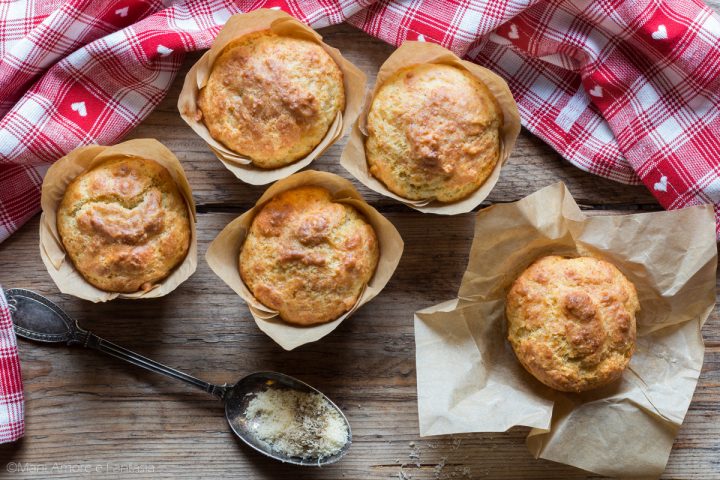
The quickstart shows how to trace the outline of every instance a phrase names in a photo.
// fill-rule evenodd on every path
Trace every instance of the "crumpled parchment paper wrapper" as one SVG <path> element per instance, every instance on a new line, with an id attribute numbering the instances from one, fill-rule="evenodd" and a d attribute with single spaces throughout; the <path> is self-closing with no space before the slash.
<path id="1" fill-rule="evenodd" d="M 392 276 L 400 260 L 404 246 L 401 236 L 390 221 L 365 202 L 350 181 L 331 173 L 309 170 L 292 175 L 272 185 L 260 198 L 254 207 L 227 225 L 209 246 L 206 255 L 206 260 L 213 271 L 246 302 L 258 327 L 286 350 L 291 350 L 301 345 L 316 341 L 332 332 L 343 321 L 363 305 L 380 293 Z M 336 320 L 326 323 L 308 327 L 292 325 L 281 320 L 276 311 L 267 307 L 257 300 L 242 280 L 239 271 L 239 258 L 245 238 L 255 216 L 267 202 L 280 193 L 300 186 L 315 186 L 324 187 L 332 194 L 334 201 L 351 205 L 360 211 L 375 230 L 379 243 L 380 252 L 378 264 L 375 273 L 352 308 Z"/>
<path id="2" fill-rule="evenodd" d="M 166 147 L 155 139 L 134 139 L 112 146 L 89 145 L 77 148 L 60 159 L 50 167 L 43 181 L 41 199 L 42 214 L 40 220 L 40 250 L 42 259 L 51 277 L 61 292 L 94 302 L 103 302 L 117 298 L 133 299 L 161 297 L 171 292 L 195 272 L 197 265 L 197 243 L 195 206 L 190 186 L 184 171 L 177 157 Z M 83 278 L 66 255 L 57 230 L 57 212 L 67 187 L 76 177 L 105 160 L 124 157 L 134 157 L 153 160 L 165 167 L 172 176 L 185 200 L 190 213 L 191 239 L 188 252 L 184 260 L 164 279 L 148 291 L 131 293 L 106 292 L 95 287 Z"/>
<path id="3" fill-rule="evenodd" d="M 533 427 L 526 442 L 533 455 L 608 476 L 656 478 L 663 472 L 675 437 L 691 401 L 703 363 L 704 346 L 700 330 L 714 307 L 717 255 L 712 205 L 697 206 L 674 211 L 610 216 L 584 216 L 564 185 L 559 183 L 543 189 L 515 203 L 496 205 L 478 212 L 470 258 L 457 299 L 415 313 L 416 356 L 420 431 L 422 436 L 469 432 L 501 432 L 518 425 Z M 513 280 L 537 258 L 551 254 L 574 256 L 589 255 L 612 262 L 636 285 L 641 305 L 638 324 L 637 350 L 621 380 L 603 388 L 579 394 L 558 393 L 535 380 L 518 362 L 506 338 L 505 296 Z"/>
<path id="4" fill-rule="evenodd" d="M 374 89 L 366 98 L 362 111 L 352 129 L 347 143 L 341 155 L 341 165 L 364 185 L 381 194 L 399 201 L 421 212 L 450 215 L 469 212 L 486 199 L 497 182 L 502 168 L 510 155 L 520 131 L 520 118 L 517 106 L 506 82 L 492 71 L 471 62 L 462 60 L 450 51 L 439 45 L 433 43 L 406 41 L 384 62 L 378 73 Z M 477 190 L 467 197 L 456 202 L 446 203 L 430 200 L 417 201 L 404 198 L 392 192 L 369 172 L 365 151 L 365 142 L 367 135 L 367 116 L 374 96 L 385 81 L 401 68 L 424 63 L 448 64 L 467 71 L 487 86 L 500 105 L 504 118 L 501 134 L 502 143 L 500 157 L 489 177 Z"/>
<path id="5" fill-rule="evenodd" d="M 366 87 L 366 75 L 357 67 L 341 55 L 340 51 L 322 42 L 322 38 L 316 31 L 280 10 L 258 9 L 247 13 L 237 14 L 230 17 L 214 41 L 212 46 L 191 68 L 187 74 L 178 101 L 178 109 L 183 119 L 208 145 L 219 160 L 238 178 L 247 183 L 255 185 L 264 185 L 286 177 L 308 165 L 349 130 L 361 111 Z M 332 57 L 342 71 L 345 90 L 345 110 L 338 114 L 322 141 L 305 157 L 285 166 L 274 169 L 264 169 L 254 166 L 251 159 L 234 152 L 212 137 L 202 121 L 197 119 L 198 110 L 197 103 L 199 92 L 206 84 L 216 59 L 230 42 L 246 34 L 268 29 L 279 35 L 299 38 L 309 40 L 318 44 Z"/>

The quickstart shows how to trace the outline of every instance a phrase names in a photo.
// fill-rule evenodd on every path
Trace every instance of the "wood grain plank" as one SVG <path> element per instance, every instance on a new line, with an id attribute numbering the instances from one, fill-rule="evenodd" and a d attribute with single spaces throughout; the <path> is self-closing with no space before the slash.
<path id="1" fill-rule="evenodd" d="M 388 215 L 406 240 L 407 248 L 397 272 L 385 291 L 325 339 L 290 352 L 284 352 L 258 330 L 239 298 L 201 262 L 196 274 L 169 297 L 152 301 L 121 301 L 94 305 L 56 293 L 37 255 L 37 218 L 0 248 L 0 284 L 30 287 L 57 301 L 88 328 L 127 347 L 214 382 L 230 382 L 248 372 L 265 369 L 281 370 L 306 380 L 332 396 L 345 411 L 353 426 L 355 443 L 347 460 L 318 472 L 279 467 L 241 446 L 226 430 L 220 405 L 213 399 L 170 381 L 87 351 L 42 347 L 24 342 L 20 346 L 28 403 L 28 437 L 18 445 L 0 448 L 0 460 L 51 464 L 75 461 L 94 466 L 108 463 L 154 466 L 156 474 L 185 479 L 211 475 L 266 478 L 397 478 L 401 468 L 414 478 L 495 478 L 587 478 L 585 473 L 572 468 L 531 458 L 523 443 L 528 429 L 517 428 L 506 434 L 480 434 L 419 439 L 417 429 L 412 311 L 449 299 L 457 292 L 472 237 L 473 216 L 437 217 L 431 227 L 421 215 L 402 212 Z M 713 478 L 701 472 L 715 472 L 716 453 L 720 448 L 720 428 L 717 402 L 720 397 L 720 343 L 717 311 L 703 330 L 709 347 L 701 381 L 688 417 L 680 432 L 666 474 L 668 478 Z M 236 215 L 232 213 L 209 213 L 199 215 L 199 247 L 201 256 L 216 233 Z M 420 468 L 409 454 L 419 449 Z M 508 471 L 508 459 L 512 459 L 513 468 Z"/>

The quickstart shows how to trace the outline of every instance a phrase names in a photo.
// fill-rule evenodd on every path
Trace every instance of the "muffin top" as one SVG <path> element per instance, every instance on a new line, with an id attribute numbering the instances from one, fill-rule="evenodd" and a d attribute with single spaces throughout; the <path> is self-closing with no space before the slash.
<path id="1" fill-rule="evenodd" d="M 67 188 L 57 213 L 57 229 L 66 252 L 80 274 L 90 283 L 101 290 L 123 293 L 149 290 L 185 258 L 190 245 L 191 229 L 188 207 L 173 178 L 165 168 L 153 160 L 123 157 L 106 160 L 75 178 Z"/>
<path id="2" fill-rule="evenodd" d="M 318 44 L 308 40 L 278 35 L 268 30 L 243 35 L 227 45 L 216 60 L 205 87 L 200 91 L 198 102 L 202 120 L 213 137 L 231 150 L 250 158 L 255 166 L 267 169 L 278 168 L 307 156 L 322 140 L 339 112 L 344 109 L 345 97 L 342 72 L 327 52 Z"/>
<path id="3" fill-rule="evenodd" d="M 399 70 L 380 86 L 373 100 L 367 118 L 366 156 L 370 173 L 386 185 L 389 190 L 402 197 L 412 200 L 436 200 L 442 202 L 453 202 L 468 196 L 483 184 L 494 168 L 500 156 L 501 146 L 500 128 L 503 123 L 503 116 L 498 103 L 486 86 L 466 71 L 452 66 L 439 64 L 420 64 Z"/>
<path id="4" fill-rule="evenodd" d="M 518 359 L 527 370 L 545 385 L 560 391 L 581 392 L 608 384 L 620 377 L 635 350 L 636 330 L 636 315 L 640 308 L 635 287 L 615 266 L 605 261 L 589 257 L 569 258 L 549 256 L 536 261 L 516 279 L 507 296 L 506 311 L 508 323 L 508 337 Z"/>
<path id="5" fill-rule="evenodd" d="M 350 205 L 334 202 L 329 192 L 323 188 L 311 186 L 292 189 L 279 194 L 265 204 L 253 220 L 239 257 L 239 267 L 242 280 L 261 303 L 277 311 L 285 322 L 301 325 L 312 325 L 334 320 L 352 308 L 374 273 L 379 257 L 379 245 L 374 229 L 356 209 Z"/>

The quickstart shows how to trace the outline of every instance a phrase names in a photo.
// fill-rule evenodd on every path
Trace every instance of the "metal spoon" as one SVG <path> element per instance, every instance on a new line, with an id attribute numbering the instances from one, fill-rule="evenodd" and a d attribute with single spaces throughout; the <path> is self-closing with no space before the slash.
<path id="1" fill-rule="evenodd" d="M 25 289 L 9 289 L 6 293 L 16 333 L 19 337 L 44 343 L 59 344 L 63 343 L 70 346 L 81 346 L 94 349 L 142 368 L 185 382 L 217 397 L 224 402 L 226 419 L 234 433 L 245 443 L 262 454 L 285 463 L 307 466 L 322 466 L 335 463 L 346 454 L 351 444 L 352 438 L 350 426 L 342 411 L 322 393 L 301 381 L 284 374 L 272 372 L 257 372 L 243 378 L 233 385 L 215 385 L 201 380 L 147 358 L 103 339 L 88 331 L 84 330 L 57 305 L 41 295 Z M 340 451 L 331 456 L 319 458 L 288 457 L 274 450 L 266 443 L 255 437 L 250 429 L 249 422 L 245 415 L 248 404 L 256 394 L 270 387 L 292 389 L 300 391 L 318 393 L 338 412 L 346 424 L 348 432 L 348 440 Z"/>

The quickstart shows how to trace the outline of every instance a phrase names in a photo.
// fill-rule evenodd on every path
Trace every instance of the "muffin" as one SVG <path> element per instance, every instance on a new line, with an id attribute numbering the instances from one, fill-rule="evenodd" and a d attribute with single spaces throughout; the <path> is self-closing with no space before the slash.
<path id="1" fill-rule="evenodd" d="M 204 88 L 200 91 L 197 104 L 202 120 L 212 137 L 231 150 L 251 159 L 255 166 L 266 169 L 278 168 L 307 156 L 322 140 L 338 114 L 346 106 L 342 72 L 330 55 L 318 44 L 305 39 L 277 35 L 269 30 L 244 35 L 228 44 L 217 58 Z"/>
<path id="2" fill-rule="evenodd" d="M 636 333 L 636 315 L 640 308 L 635 287 L 615 266 L 605 261 L 589 257 L 569 258 L 549 256 L 536 261 L 516 279 L 507 296 L 506 311 L 508 323 L 508 337 L 518 359 L 526 370 L 547 386 L 564 392 L 580 392 L 606 385 L 619 378 L 628 364 L 635 349 Z"/>
<path id="3" fill-rule="evenodd" d="M 188 251 L 191 238 L 190 214 L 185 200 L 169 172 L 154 160 L 122 157 L 106 160 L 75 178 L 66 190 L 57 213 L 57 229 L 66 253 L 79 273 L 91 284 L 103 291 L 125 293 L 150 290 L 182 262 Z"/>
<path id="4" fill-rule="evenodd" d="M 319 187 L 300 187 L 280 193 L 265 204 L 253 220 L 243 245 L 239 260 L 240 277 L 252 293 L 261 303 L 279 312 L 279 316 L 287 323 L 306 326 L 332 321 L 351 309 L 374 274 L 379 258 L 379 245 L 374 229 L 354 207 L 346 204 L 334 202 L 329 191 Z"/>
<path id="5" fill-rule="evenodd" d="M 479 188 L 492 172 L 500 157 L 503 114 L 497 101 L 487 87 L 466 71 L 452 66 L 440 64 L 419 64 L 399 70 L 379 88 L 372 101 L 367 118 L 366 156 L 370 173 L 394 193 L 409 200 L 436 200 L 440 202 L 451 202 L 463 199 Z"/>

